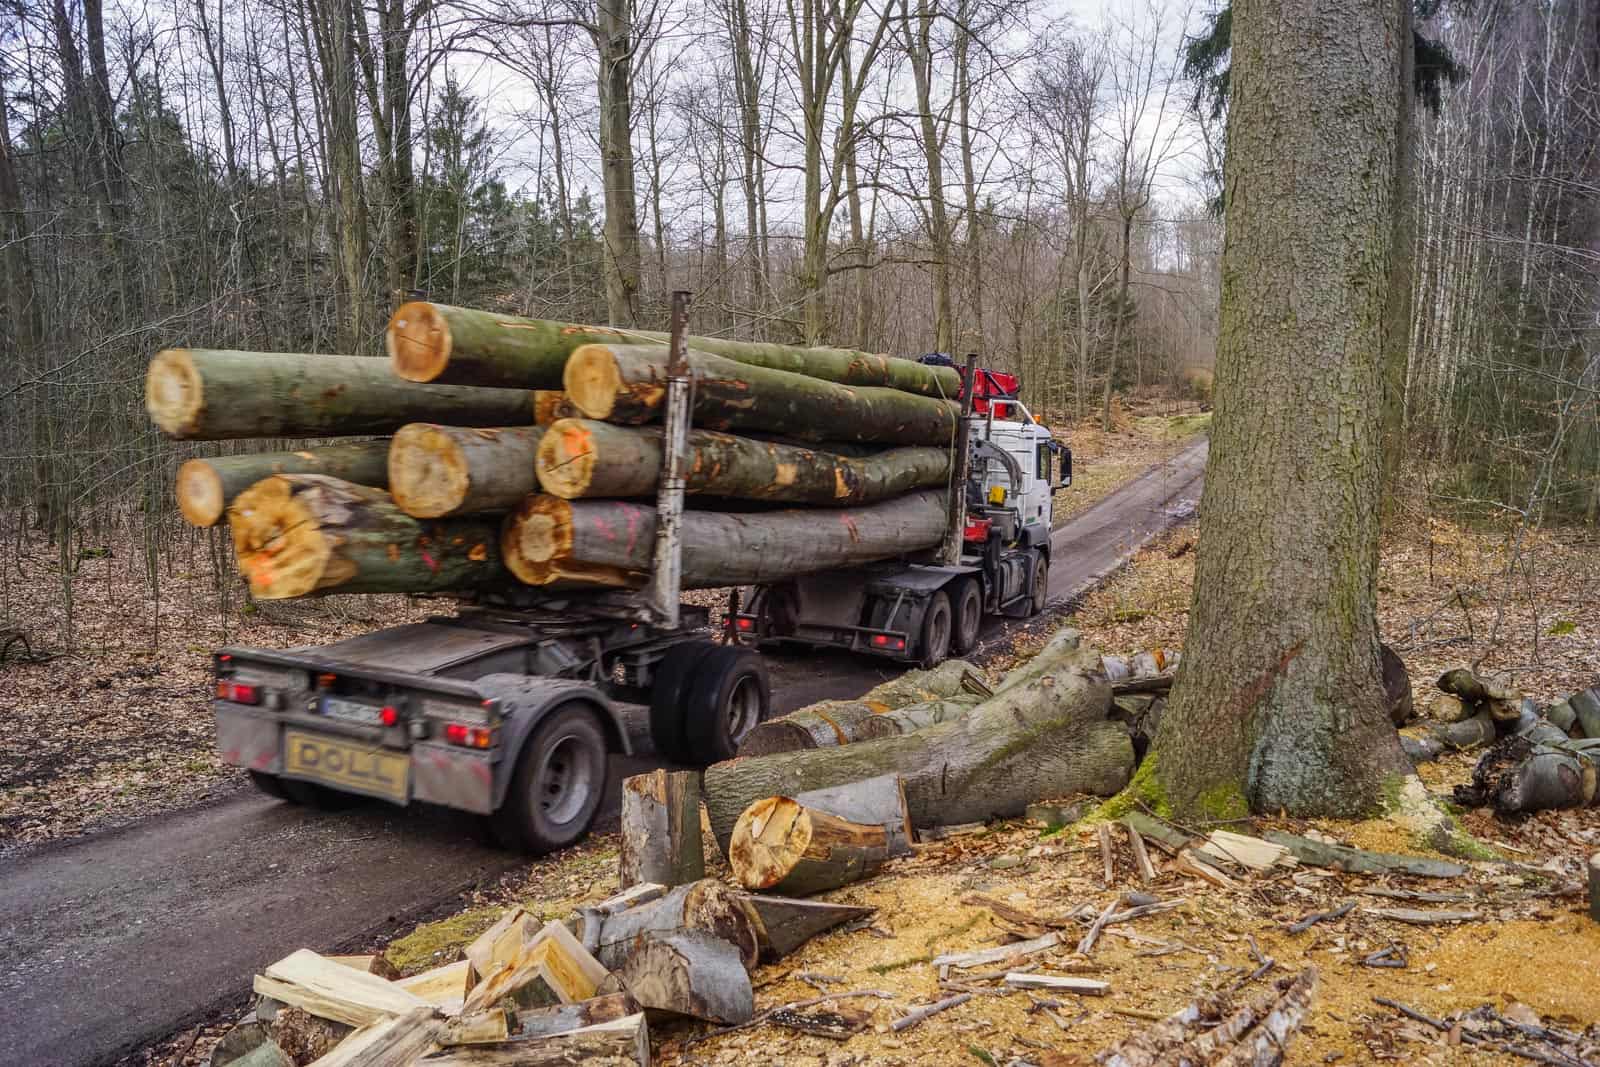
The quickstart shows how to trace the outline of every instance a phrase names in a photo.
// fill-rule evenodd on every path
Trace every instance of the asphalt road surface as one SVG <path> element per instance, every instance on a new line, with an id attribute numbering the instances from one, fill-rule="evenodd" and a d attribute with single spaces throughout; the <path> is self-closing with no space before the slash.
<path id="1" fill-rule="evenodd" d="M 485 846 L 471 819 L 448 811 L 407 811 L 376 804 L 340 814 L 315 813 L 244 791 L 215 804 L 169 814 L 25 855 L 0 869 L 0 1064 L 73 1067 L 106 1063 L 234 1004 L 248 991 L 249 976 L 297 946 L 334 950 L 410 920 L 518 864 L 518 858 Z M 1074 599 L 1119 567 L 1144 543 L 1194 512 L 1208 447 L 1203 439 L 1072 519 L 1052 535 L 1051 600 Z M 785 712 L 820 699 L 855 696 L 894 671 L 881 661 L 844 654 L 773 656 L 772 665 L 775 710 Z M 653 765 L 649 759 L 616 759 L 611 772 L 614 781 Z M 985 643 L 1004 632 L 998 621 L 985 630 Z"/>

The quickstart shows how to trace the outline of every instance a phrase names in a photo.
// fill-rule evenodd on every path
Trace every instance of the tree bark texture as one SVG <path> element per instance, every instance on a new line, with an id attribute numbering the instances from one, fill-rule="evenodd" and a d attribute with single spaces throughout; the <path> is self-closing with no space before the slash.
<path id="1" fill-rule="evenodd" d="M 255 483 L 276 474 L 320 474 L 374 489 L 387 488 L 388 439 L 368 442 L 322 446 L 297 451 L 239 455 L 192 459 L 181 465 L 177 473 L 175 491 L 179 509 L 186 521 L 197 527 L 209 527 L 220 521 L 228 505 L 242 492 Z"/>
<path id="2" fill-rule="evenodd" d="M 700 931 L 644 936 L 616 973 L 627 990 L 642 1007 L 728 1025 L 746 1022 L 754 1015 L 753 992 L 749 976 L 737 949 L 725 941 Z"/>
<path id="3" fill-rule="evenodd" d="M 466 428 L 414 422 L 398 430 L 388 452 L 388 486 L 397 506 L 413 517 L 432 518 L 461 514 L 509 511 L 538 488 L 534 460 L 544 430 L 539 427 Z"/>
<path id="4" fill-rule="evenodd" d="M 868 918 L 875 910 L 870 907 L 796 899 L 760 894 L 745 894 L 744 899 L 758 917 L 762 960 L 767 963 L 787 956 L 815 936 L 848 922 Z"/>
<path id="5" fill-rule="evenodd" d="M 684 931 L 696 931 L 716 938 L 734 949 L 747 968 L 755 967 L 759 950 L 755 917 L 735 891 L 713 879 L 703 879 L 675 888 L 660 898 L 604 918 L 599 929 L 596 957 L 607 969 L 617 970 L 646 935 L 666 935 Z"/>
<path id="6" fill-rule="evenodd" d="M 1215 413 L 1191 619 L 1180 672 L 1155 742 L 1157 778 L 1178 810 L 1226 818 L 1249 810 L 1305 816 L 1366 814 L 1381 806 L 1385 785 L 1412 771 L 1385 712 L 1375 608 L 1380 497 L 1383 322 L 1391 258 L 1399 61 L 1402 23 L 1399 0 L 1238 0 L 1233 9 L 1232 92 L 1226 165 L 1226 227 Z"/>
<path id="7" fill-rule="evenodd" d="M 944 487 L 948 482 L 951 451 L 928 446 L 891 449 L 868 457 L 856 458 L 804 447 L 751 439 L 708 430 L 690 431 L 686 492 L 698 495 L 830 506 L 872 503 L 918 489 Z M 537 457 L 538 481 L 544 491 L 566 499 L 651 496 L 655 493 L 664 461 L 663 436 L 658 428 L 618 426 L 586 419 L 563 419 L 553 424 L 541 444 Z"/>
<path id="8" fill-rule="evenodd" d="M 405 304 L 391 317 L 386 337 L 387 350 L 396 374 L 414 382 L 559 390 L 567 357 L 585 344 L 653 344 L 665 347 L 670 335 L 662 332 L 560 323 L 418 301 Z M 930 397 L 957 398 L 961 387 L 960 376 L 953 368 L 924 365 L 908 359 L 850 349 L 793 346 L 690 335 L 686 341 L 694 349 L 754 367 L 786 371 L 847 385 L 885 387 Z"/>
<path id="9" fill-rule="evenodd" d="M 919 827 L 982 821 L 992 817 L 1021 815 L 1032 800 L 1075 793 L 1111 795 L 1128 783 L 1135 759 L 1128 733 L 1104 719 L 1111 695 L 1106 683 L 1065 668 L 999 694 L 959 719 L 904 735 L 836 747 L 736 759 L 709 766 L 704 777 L 705 801 L 718 842 L 725 850 L 738 817 L 754 801 L 769 796 L 790 796 L 893 772 L 903 779 L 912 825 Z"/>
<path id="10" fill-rule="evenodd" d="M 258 599 L 282 599 L 323 593 L 436 592 L 469 590 L 508 581 L 498 556 L 495 524 L 466 518 L 427 523 L 403 514 L 387 493 L 319 475 L 275 475 L 239 494 L 227 515 L 240 569 Z"/>
<path id="11" fill-rule="evenodd" d="M 620 888 L 646 882 L 675 887 L 705 878 L 700 807 L 700 776 L 698 772 L 658 770 L 624 779 L 622 787 L 621 838 L 618 866 Z"/>
<path id="12" fill-rule="evenodd" d="M 770 890 L 784 895 L 807 896 L 855 882 L 875 872 L 891 856 L 888 836 L 883 823 L 860 823 L 806 807 L 791 798 L 782 796 L 758 799 L 740 815 L 733 829 L 728 854 L 729 864 L 737 881 L 750 890 Z"/>
<path id="13" fill-rule="evenodd" d="M 744 514 L 690 511 L 681 516 L 683 588 L 708 588 L 767 582 L 837 567 L 897 557 L 937 545 L 944 529 L 944 493 L 921 491 L 879 504 L 837 510 L 785 510 Z M 541 494 L 529 498 L 506 521 L 501 537 L 501 548 L 512 574 L 529 585 L 546 585 L 564 579 L 620 587 L 641 586 L 650 567 L 655 528 L 655 508 L 625 501 L 569 501 Z"/>
<path id="14" fill-rule="evenodd" d="M 855 823 L 881 825 L 886 830 L 888 850 L 891 857 L 911 854 L 913 850 L 914 831 L 910 821 L 903 783 L 898 775 L 887 774 L 830 787 L 802 792 L 790 798 L 805 808 L 823 812 Z"/>
<path id="15" fill-rule="evenodd" d="M 152 360 L 146 375 L 146 409 L 155 425 L 173 439 L 215 439 L 352 436 L 391 433 L 410 422 L 431 421 L 460 426 L 513 426 L 530 424 L 534 416 L 529 391 L 417 385 L 397 379 L 383 360 L 363 357 L 186 349 L 165 349 Z"/>
<path id="16" fill-rule="evenodd" d="M 819 441 L 832 439 L 894 445 L 952 445 L 960 411 L 954 402 L 880 387 L 853 387 L 792 372 L 756 367 L 690 348 L 687 359 L 694 382 L 693 407 L 695 426 L 715 430 L 746 429 Z M 564 388 L 573 404 L 588 417 L 611 422 L 641 424 L 662 417 L 666 393 L 666 348 L 654 345 L 586 345 L 571 354 L 564 373 Z"/>

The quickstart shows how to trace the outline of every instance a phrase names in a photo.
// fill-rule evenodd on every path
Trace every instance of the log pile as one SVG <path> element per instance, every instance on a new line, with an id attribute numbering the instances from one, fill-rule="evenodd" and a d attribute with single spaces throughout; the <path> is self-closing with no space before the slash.
<path id="1" fill-rule="evenodd" d="M 648 577 L 656 521 L 653 503 L 662 468 L 667 345 L 665 335 L 539 321 L 423 302 L 401 306 L 387 327 L 388 358 L 168 348 L 152 359 L 146 378 L 146 406 L 153 423 L 170 438 L 193 441 L 278 439 L 272 450 L 195 458 L 181 467 L 175 489 L 181 513 L 194 526 L 228 521 L 241 569 L 258 599 L 290 598 L 337 592 L 474 593 L 495 585 L 640 587 Z M 960 381 L 953 369 L 854 351 L 690 338 L 694 431 L 690 434 L 686 491 L 694 502 L 683 517 L 683 588 L 763 582 L 926 551 L 942 540 Z"/>

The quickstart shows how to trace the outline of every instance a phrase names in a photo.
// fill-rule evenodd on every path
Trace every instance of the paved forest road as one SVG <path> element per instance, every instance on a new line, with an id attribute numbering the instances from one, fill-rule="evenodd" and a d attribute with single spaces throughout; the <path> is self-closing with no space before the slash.
<path id="1" fill-rule="evenodd" d="M 310 812 L 246 792 L 213 805 L 173 813 L 15 859 L 0 871 L 0 1064 L 36 1067 L 102 1064 L 204 1017 L 247 993 L 249 975 L 297 946 L 332 950 L 409 919 L 516 864 L 516 858 L 481 845 L 471 820 L 445 811 L 407 812 L 376 805 L 337 815 Z M 1193 512 L 1208 447 L 1203 439 L 1071 520 L 1053 535 L 1052 598 L 1076 597 L 1117 567 L 1142 543 Z M 819 699 L 854 696 L 890 673 L 870 659 L 843 655 L 777 656 L 772 666 L 776 709 L 784 712 Z M 649 759 L 616 760 L 612 779 L 653 765 Z"/>

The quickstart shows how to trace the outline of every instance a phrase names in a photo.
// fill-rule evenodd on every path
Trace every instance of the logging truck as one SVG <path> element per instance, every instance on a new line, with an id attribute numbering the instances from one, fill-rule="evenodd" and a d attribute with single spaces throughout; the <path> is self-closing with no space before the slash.
<path id="1" fill-rule="evenodd" d="M 452 613 L 322 646 L 276 651 L 231 647 L 215 653 L 215 713 L 221 756 L 274 798 L 326 808 L 371 796 L 394 804 L 427 803 L 483 814 L 499 843 L 536 854 L 562 847 L 584 836 L 602 801 L 610 753 L 631 754 L 630 727 L 648 715 L 649 735 L 659 759 L 701 765 L 732 757 L 743 735 L 768 716 L 771 692 L 759 648 L 776 644 L 840 648 L 928 666 L 973 648 L 984 615 L 1029 616 L 1043 609 L 1047 595 L 1052 494 L 1071 480 L 1071 456 L 1016 398 L 990 399 L 976 415 L 969 395 L 954 443 L 952 491 L 938 498 L 948 520 L 942 545 L 894 559 L 735 590 L 718 641 L 712 640 L 708 609 L 680 604 L 677 577 L 683 554 L 679 526 L 689 414 L 686 364 L 677 358 L 669 385 L 661 484 L 650 587 L 642 594 L 620 590 L 480 589 L 463 598 Z"/>

